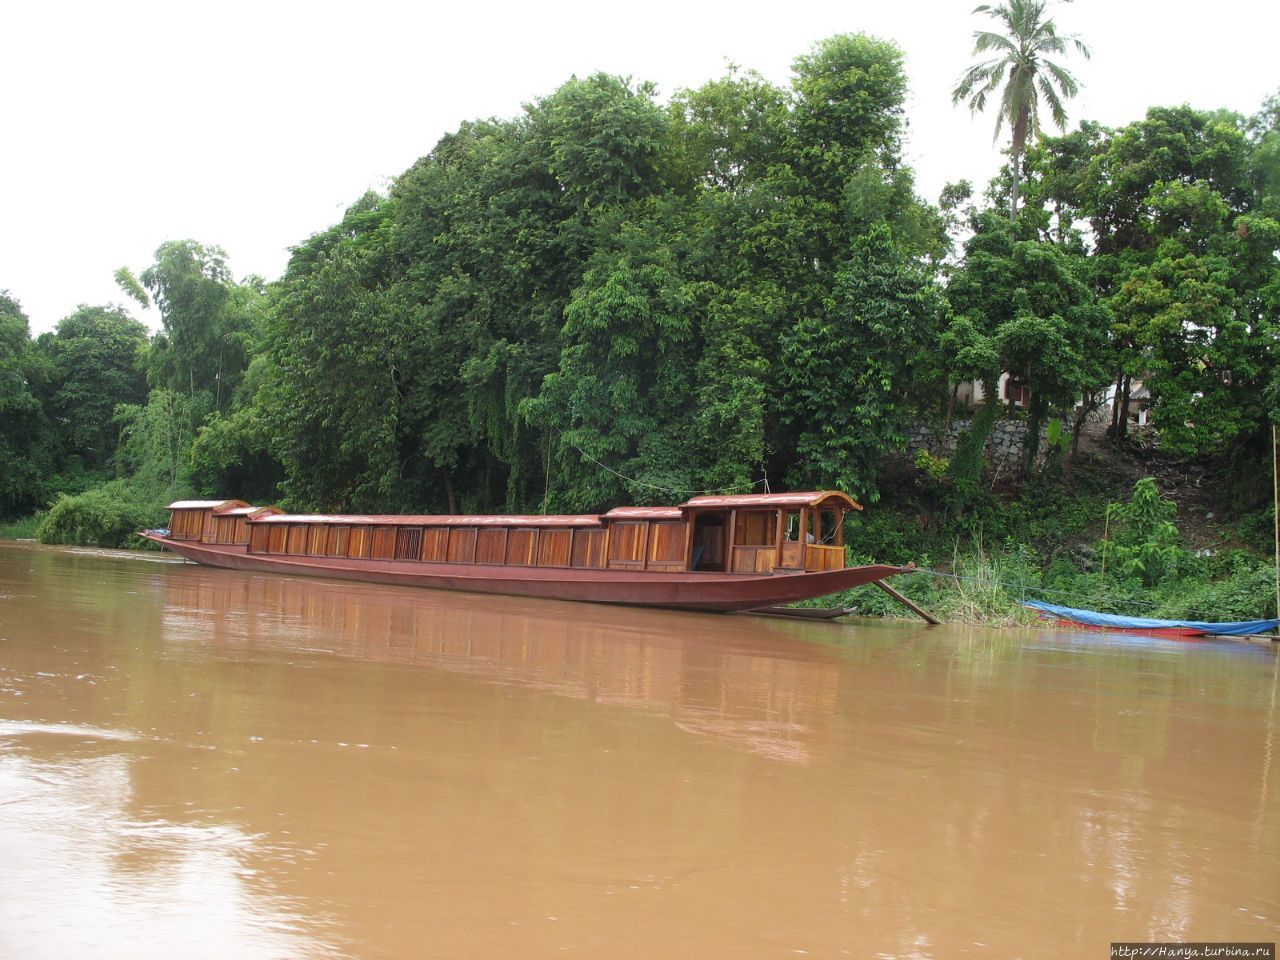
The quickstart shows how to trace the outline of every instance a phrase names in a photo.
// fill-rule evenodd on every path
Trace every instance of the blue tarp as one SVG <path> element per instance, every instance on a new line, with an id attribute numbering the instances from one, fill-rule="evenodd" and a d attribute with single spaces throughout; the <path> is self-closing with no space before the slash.
<path id="1" fill-rule="evenodd" d="M 1198 630 L 1208 634 L 1231 636 L 1246 636 L 1275 630 L 1280 624 L 1279 619 L 1217 623 L 1128 617 L 1060 606 L 1038 601 L 1021 601 L 1023 606 L 1056 616 L 1062 619 L 1091 626 L 1125 629 L 1157 629 L 1186 628 Z"/>

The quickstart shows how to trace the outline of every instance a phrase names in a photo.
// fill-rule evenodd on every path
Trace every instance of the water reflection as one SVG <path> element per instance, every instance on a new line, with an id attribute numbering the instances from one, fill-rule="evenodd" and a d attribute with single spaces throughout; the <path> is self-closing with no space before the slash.
<path id="1" fill-rule="evenodd" d="M 683 731 L 713 736 L 776 759 L 802 761 L 808 757 L 807 739 L 829 726 L 836 703 L 841 661 L 836 652 L 795 642 L 814 625 L 781 623 L 763 618 L 699 615 L 451 593 L 281 577 L 210 576 L 199 570 L 183 569 L 166 580 L 165 628 L 171 638 L 185 642 L 208 642 L 229 650 L 244 648 L 425 667 L 603 704 L 654 710 L 670 717 Z"/>
<path id="2" fill-rule="evenodd" d="M 331 957 L 339 954 L 315 938 L 316 921 L 258 881 L 250 865 L 261 839 L 224 824 L 181 823 L 165 819 L 139 819 L 134 812 L 132 757 L 108 749 L 135 739 L 123 732 L 70 724 L 26 724 L 0 723 L 0 797 L 4 797 L 0 849 L 0 918 L 0 955 L 29 958 L 116 957 L 147 958 L 236 956 L 250 958 Z"/>

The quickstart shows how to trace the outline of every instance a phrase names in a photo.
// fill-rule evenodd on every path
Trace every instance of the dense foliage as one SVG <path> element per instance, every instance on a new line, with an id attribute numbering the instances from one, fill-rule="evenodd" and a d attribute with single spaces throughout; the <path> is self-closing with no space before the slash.
<path id="1" fill-rule="evenodd" d="M 936 206 L 919 198 L 902 155 L 907 81 L 897 47 L 865 36 L 833 36 L 797 59 L 787 87 L 740 69 L 661 101 L 652 87 L 603 74 L 571 79 L 512 118 L 466 121 L 396 179 L 387 193 L 360 197 L 336 224 L 300 242 L 278 280 L 234 279 L 223 251 L 191 240 L 163 243 L 148 266 L 115 274 L 127 299 L 158 306 L 163 328 L 152 336 L 120 306 L 83 306 L 34 341 L 17 298 L 0 295 L 0 517 L 46 510 L 45 539 L 114 542 L 168 498 L 191 493 L 280 502 L 288 508 L 361 511 L 590 510 L 624 502 L 677 502 L 693 491 L 832 486 L 884 505 L 887 523 L 922 516 L 920 538 L 861 529 L 862 544 L 887 559 L 942 560 L 937 538 L 1003 527 L 1016 544 L 1055 533 L 1017 524 L 1035 497 L 1078 497 L 1062 480 L 1088 415 L 1114 394 L 1113 438 L 1123 444 L 1140 383 L 1166 455 L 1230 457 L 1238 506 L 1258 508 L 1268 425 L 1280 408 L 1280 366 L 1275 357 L 1280 301 L 1280 97 L 1252 116 L 1161 106 L 1119 130 L 1084 122 L 1072 133 L 1037 140 L 1026 114 L 1003 112 L 1016 134 L 1011 164 L 977 203 L 965 183 L 949 187 Z M 1156 586 L 1155 571 L 1223 577 L 1164 542 L 1116 538 L 1108 575 Z M 957 384 L 978 382 L 986 396 L 964 440 L 946 456 L 908 454 L 911 428 L 945 425 L 958 414 Z M 1029 421 L 1018 487 L 993 490 L 986 438 L 999 416 Z M 1003 374 L 1030 391 L 1023 409 L 996 395 Z M 1045 53 L 1063 53 L 1068 40 L 1030 19 Z M 1071 576 L 1101 573 L 1099 554 L 1074 558 Z M 1016 2 L 1007 11 L 1043 14 L 1043 4 Z"/>

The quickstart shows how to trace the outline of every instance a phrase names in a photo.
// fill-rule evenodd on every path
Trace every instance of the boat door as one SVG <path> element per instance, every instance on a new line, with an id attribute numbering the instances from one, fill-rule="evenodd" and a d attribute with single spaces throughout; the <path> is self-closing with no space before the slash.
<path id="1" fill-rule="evenodd" d="M 728 549 L 727 539 L 729 534 L 729 511 L 709 511 L 695 514 L 689 570 L 724 571 Z"/>

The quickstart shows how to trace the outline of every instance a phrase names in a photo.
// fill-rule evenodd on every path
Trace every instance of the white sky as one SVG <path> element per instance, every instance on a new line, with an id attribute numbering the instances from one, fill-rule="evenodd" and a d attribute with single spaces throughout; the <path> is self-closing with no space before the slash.
<path id="1" fill-rule="evenodd" d="M 567 78 L 601 70 L 657 83 L 662 97 L 721 75 L 727 58 L 786 84 L 792 59 L 832 33 L 861 31 L 895 41 L 904 51 L 910 84 L 908 153 L 921 195 L 934 201 L 943 183 L 967 177 L 981 190 L 1002 159 L 992 141 L 994 118 L 952 107 L 948 91 L 971 58 L 971 36 L 988 18 L 971 15 L 979 0 L 700 3 L 651 0 L 642 4 L 549 1 L 529 3 L 259 2 L 7 2 L 0 14 L 0 283 L 22 302 L 36 333 L 51 328 L 79 304 L 123 301 L 111 275 L 122 264 L 141 272 L 165 240 L 189 238 L 225 248 L 235 275 L 279 276 L 291 246 L 338 220 L 344 209 L 368 188 L 381 188 L 466 118 L 516 116 L 522 103 L 548 94 Z M 1093 49 L 1093 59 L 1068 61 L 1085 86 L 1068 113 L 1116 126 L 1141 118 L 1148 106 L 1184 103 L 1251 114 L 1280 84 L 1276 55 L 1280 7 L 1274 0 L 1224 0 L 1211 4 L 1171 0 L 1080 0 L 1051 7 L 1061 32 L 1080 34 Z"/>

